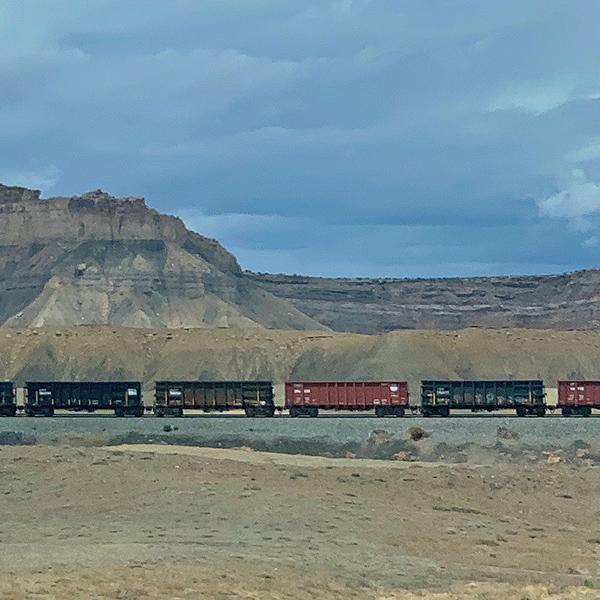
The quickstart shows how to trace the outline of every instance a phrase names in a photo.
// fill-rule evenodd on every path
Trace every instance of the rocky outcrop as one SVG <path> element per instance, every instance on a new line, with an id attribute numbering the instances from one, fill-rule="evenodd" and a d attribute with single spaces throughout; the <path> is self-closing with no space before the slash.
<path id="1" fill-rule="evenodd" d="M 478 278 L 420 279 L 332 279 L 260 274 L 249 274 L 253 281 L 280 298 L 288 300 L 299 310 L 333 330 L 363 333 L 379 333 L 399 329 L 460 329 L 468 327 L 506 327 L 564 329 L 600 329 L 600 270 L 588 270 L 553 276 L 486 277 Z"/>
<path id="2" fill-rule="evenodd" d="M 274 297 L 243 274 L 235 258 L 216 241 L 187 230 L 181 220 L 148 208 L 142 197 L 115 198 L 99 190 L 79 196 L 41 199 L 38 191 L 0 185 L 0 324 L 16 327 L 52 325 L 105 324 L 139 327 L 260 327 L 302 329 L 319 329 L 321 325 L 303 314 L 285 300 Z"/>

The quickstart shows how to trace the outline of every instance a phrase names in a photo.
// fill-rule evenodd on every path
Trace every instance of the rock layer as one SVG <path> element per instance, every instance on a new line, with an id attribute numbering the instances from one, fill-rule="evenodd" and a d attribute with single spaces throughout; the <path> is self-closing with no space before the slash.
<path id="1" fill-rule="evenodd" d="M 251 274 L 251 278 L 266 290 L 279 297 L 288 300 L 299 310 L 333 330 L 372 334 L 401 329 L 459 329 L 469 327 L 563 328 L 600 329 L 600 270 L 588 270 L 560 275 L 432 279 L 331 279 L 281 275 Z"/>

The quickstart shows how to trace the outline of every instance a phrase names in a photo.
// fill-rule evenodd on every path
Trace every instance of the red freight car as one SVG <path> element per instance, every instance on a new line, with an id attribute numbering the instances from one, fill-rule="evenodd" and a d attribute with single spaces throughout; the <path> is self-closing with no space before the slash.
<path id="1" fill-rule="evenodd" d="M 388 415 L 403 416 L 409 401 L 408 396 L 408 382 L 388 382 L 286 382 L 285 387 L 285 405 L 291 416 L 307 415 L 313 417 L 317 417 L 319 409 L 359 411 L 374 410 L 377 416 L 384 416 Z"/>
<path id="2" fill-rule="evenodd" d="M 563 416 L 579 415 L 584 416 L 590 416 L 593 408 L 600 408 L 600 381 L 558 381 L 558 407 L 561 408 Z"/>

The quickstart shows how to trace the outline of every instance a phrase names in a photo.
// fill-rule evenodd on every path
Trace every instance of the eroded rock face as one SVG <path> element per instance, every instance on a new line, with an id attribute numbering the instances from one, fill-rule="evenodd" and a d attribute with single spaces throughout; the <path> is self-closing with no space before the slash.
<path id="1" fill-rule="evenodd" d="M 251 274 L 252 279 L 266 290 L 281 298 L 288 300 L 299 310 L 334 330 L 361 333 L 378 333 L 401 329 L 460 329 L 470 327 L 505 327 L 559 329 L 600 329 L 600 270 L 588 270 L 563 275 L 432 279 L 329 279 L 279 275 Z"/>
<path id="2" fill-rule="evenodd" d="M 148 208 L 142 197 L 116 198 L 98 190 L 80 196 L 41 199 L 38 191 L 0 185 L 0 323 L 10 326 L 72 325 L 93 323 L 141 327 L 276 327 L 298 329 L 313 329 L 322 327 L 283 300 L 274 297 L 244 275 L 235 258 L 216 241 L 187 230 L 181 220 Z"/>

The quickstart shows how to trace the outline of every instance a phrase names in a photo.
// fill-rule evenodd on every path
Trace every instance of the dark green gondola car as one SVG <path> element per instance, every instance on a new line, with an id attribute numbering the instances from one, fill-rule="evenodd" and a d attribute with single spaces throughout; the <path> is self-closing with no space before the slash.
<path id="1" fill-rule="evenodd" d="M 116 416 L 142 416 L 145 410 L 142 401 L 141 383 L 128 381 L 106 382 L 88 382 L 57 381 L 53 382 L 26 382 L 25 399 L 25 414 L 29 416 L 41 415 L 46 416 L 52 416 L 57 409 L 92 412 L 99 410 L 113 410 Z"/>
<path id="2" fill-rule="evenodd" d="M 543 380 L 483 380 L 461 381 L 426 380 L 421 382 L 421 409 L 424 416 L 448 416 L 452 409 L 465 409 L 474 412 L 488 411 L 489 412 L 504 409 L 514 409 L 519 417 L 530 414 L 543 417 L 546 412 L 545 394 Z"/>
<path id="3" fill-rule="evenodd" d="M 15 390 L 13 382 L 0 382 L 0 416 L 15 416 L 17 410 Z"/>

